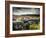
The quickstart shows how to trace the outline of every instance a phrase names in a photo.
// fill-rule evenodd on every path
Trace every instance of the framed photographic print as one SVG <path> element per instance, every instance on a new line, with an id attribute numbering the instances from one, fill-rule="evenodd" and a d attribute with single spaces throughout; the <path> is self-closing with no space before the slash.
<path id="1" fill-rule="evenodd" d="M 5 18 L 6 16 L 5 21 L 5 30 L 6 28 L 5 36 L 7 37 L 11 37 L 22 36 L 26 36 L 39 35 L 44 35 L 44 27 L 45 29 L 44 24 L 44 19 L 45 21 L 44 16 L 45 11 L 44 13 L 45 10 L 44 7 L 44 3 L 40 3 L 30 2 L 24 2 L 10 1 L 6 1 L 5 6 L 6 7 L 5 10 L 6 14 L 5 12 Z"/>

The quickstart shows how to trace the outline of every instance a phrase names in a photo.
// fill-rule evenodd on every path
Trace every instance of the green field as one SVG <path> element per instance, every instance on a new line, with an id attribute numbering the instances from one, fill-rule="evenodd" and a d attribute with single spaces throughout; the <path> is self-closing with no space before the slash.
<path id="1" fill-rule="evenodd" d="M 39 24 L 34 23 L 31 25 L 29 25 L 29 29 L 32 30 L 39 30 L 40 28 L 40 22 L 37 23 Z"/>

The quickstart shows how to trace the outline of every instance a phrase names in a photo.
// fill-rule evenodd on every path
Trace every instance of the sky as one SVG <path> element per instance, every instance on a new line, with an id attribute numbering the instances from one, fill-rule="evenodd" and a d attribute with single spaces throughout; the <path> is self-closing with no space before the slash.
<path id="1" fill-rule="evenodd" d="M 40 8 L 29 8 L 17 7 L 13 7 L 13 12 L 15 15 L 19 15 L 30 14 L 40 14 Z"/>

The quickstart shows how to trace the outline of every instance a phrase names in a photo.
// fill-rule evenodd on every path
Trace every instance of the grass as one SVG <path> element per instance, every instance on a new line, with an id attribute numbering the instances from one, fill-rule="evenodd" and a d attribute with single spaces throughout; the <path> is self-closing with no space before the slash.
<path id="1" fill-rule="evenodd" d="M 37 23 L 39 24 L 34 23 L 31 25 L 29 27 L 30 30 L 39 30 L 40 28 L 40 22 Z"/>

